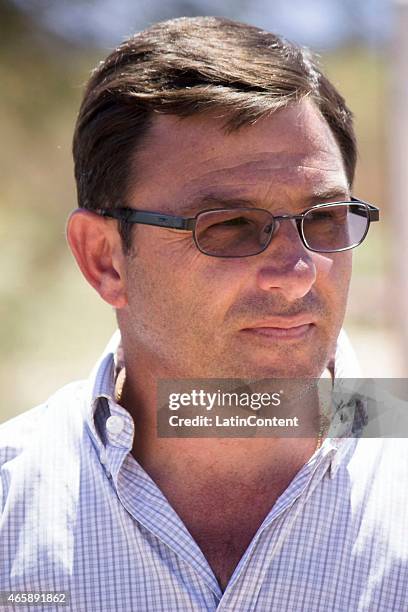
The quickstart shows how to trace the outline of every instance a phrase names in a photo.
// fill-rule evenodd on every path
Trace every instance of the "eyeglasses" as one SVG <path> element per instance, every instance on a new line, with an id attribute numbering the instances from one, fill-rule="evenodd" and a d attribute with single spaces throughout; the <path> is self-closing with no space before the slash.
<path id="1" fill-rule="evenodd" d="M 216 257 L 236 258 L 257 255 L 267 248 L 281 222 L 291 220 L 295 223 L 303 245 L 310 251 L 325 253 L 346 251 L 360 245 L 367 234 L 371 221 L 379 221 L 379 208 L 360 200 L 351 197 L 351 201 L 319 204 L 308 209 L 297 215 L 274 215 L 267 210 L 258 208 L 243 208 L 213 209 L 200 211 L 195 217 L 182 217 L 128 208 L 122 208 L 101 210 L 98 214 L 127 222 L 170 228 L 192 232 L 196 246 L 203 254 Z"/>

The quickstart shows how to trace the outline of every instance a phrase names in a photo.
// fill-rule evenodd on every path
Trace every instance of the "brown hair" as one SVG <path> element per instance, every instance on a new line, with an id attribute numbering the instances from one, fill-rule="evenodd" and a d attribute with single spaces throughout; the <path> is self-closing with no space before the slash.
<path id="1" fill-rule="evenodd" d="M 110 54 L 94 71 L 87 86 L 76 125 L 73 147 L 79 206 L 93 210 L 124 205 L 130 183 L 137 179 L 131 171 L 134 154 L 143 143 L 143 137 L 151 124 L 153 112 L 187 116 L 217 109 L 223 113 L 227 132 L 252 123 L 256 120 L 307 96 L 311 98 L 327 121 L 339 145 L 350 185 L 353 181 L 357 155 L 352 115 L 343 98 L 321 71 L 309 50 L 295 45 L 279 36 L 248 25 L 221 18 L 198 17 L 175 19 L 158 23 L 126 41 Z M 120 226 L 125 252 L 130 249 L 130 230 L 126 223 Z"/>

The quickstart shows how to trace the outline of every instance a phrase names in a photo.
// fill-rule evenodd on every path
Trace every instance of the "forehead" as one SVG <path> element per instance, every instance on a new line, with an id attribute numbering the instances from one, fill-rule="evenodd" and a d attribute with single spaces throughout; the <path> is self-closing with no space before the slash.
<path id="1" fill-rule="evenodd" d="M 324 192 L 332 189 L 347 192 L 348 185 L 340 150 L 328 125 L 312 102 L 304 101 L 259 120 L 253 125 L 243 127 L 231 133 L 225 132 L 225 120 L 218 117 L 198 115 L 182 119 L 171 115 L 159 115 L 155 118 L 144 142 L 134 160 L 134 187 L 129 190 L 133 205 L 143 204 L 146 208 L 179 212 L 191 202 L 207 196 L 251 200 L 258 205 L 267 206 L 275 197 L 286 204 L 293 199 L 312 196 L 314 192 Z"/>

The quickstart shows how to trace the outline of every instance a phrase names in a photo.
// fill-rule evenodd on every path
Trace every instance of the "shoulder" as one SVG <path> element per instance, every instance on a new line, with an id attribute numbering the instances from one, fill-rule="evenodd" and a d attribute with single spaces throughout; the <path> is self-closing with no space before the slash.
<path id="1" fill-rule="evenodd" d="M 408 492 L 408 440 L 405 438 L 360 438 L 357 442 L 355 450 L 349 464 L 349 469 L 356 477 L 360 477 L 365 479 L 383 476 L 389 481 L 405 477 L 400 484 L 405 483 Z"/>
<path id="2" fill-rule="evenodd" d="M 74 420 L 76 415 L 75 406 L 80 410 L 80 406 L 85 398 L 85 393 L 86 381 L 77 381 L 64 386 L 51 396 L 42 404 L 24 412 L 9 420 L 0 425 L 0 464 L 2 459 L 10 455 L 12 456 L 22 451 L 25 447 L 31 443 L 36 436 L 45 434 L 44 428 L 52 424 L 62 423 L 68 411 Z"/>
<path id="3" fill-rule="evenodd" d="M 403 438 L 363 438 L 358 440 L 353 455 L 347 465 L 347 470 L 343 473 L 341 490 L 354 539 L 354 549 L 362 554 L 366 551 L 368 563 L 375 559 L 387 559 L 387 571 L 406 576 L 408 560 L 408 539 L 400 536 L 408 532 L 408 514 L 406 510 L 408 503 L 408 440 Z"/>
<path id="4" fill-rule="evenodd" d="M 354 509 L 374 514 L 383 512 L 384 506 L 388 506 L 387 519 L 378 517 L 383 529 L 395 531 L 408 530 L 408 513 L 402 512 L 408 505 L 408 440 L 404 438 L 361 438 L 356 441 L 355 449 L 346 466 L 345 476 L 350 486 L 350 497 Z M 404 554 L 408 555 L 408 546 Z"/>
<path id="5" fill-rule="evenodd" d="M 71 383 L 58 391 L 44 403 L 0 425 L 0 559 L 0 589 L 8 589 L 11 584 L 19 588 L 30 583 L 34 589 L 46 590 L 53 579 L 59 591 L 59 581 L 65 573 L 67 563 L 72 555 L 73 547 L 70 535 L 77 516 L 81 481 L 81 469 L 88 470 L 86 459 L 92 450 L 92 443 L 87 433 L 86 407 L 88 383 Z"/>
<path id="6" fill-rule="evenodd" d="M 40 469 L 42 463 L 51 463 L 56 451 L 62 451 L 76 442 L 84 422 L 82 406 L 84 406 L 86 381 L 78 381 L 61 388 L 44 403 L 25 412 L 11 419 L 0 425 L 0 512 L 12 480 L 27 477 L 28 472 Z"/>

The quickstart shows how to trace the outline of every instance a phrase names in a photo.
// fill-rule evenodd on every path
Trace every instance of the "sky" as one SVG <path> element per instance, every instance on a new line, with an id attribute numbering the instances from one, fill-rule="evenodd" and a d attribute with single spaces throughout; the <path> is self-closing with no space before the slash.
<path id="1" fill-rule="evenodd" d="M 374 46 L 382 45 L 389 38 L 392 22 L 392 5 L 396 0 L 213 0 L 57 0 L 12 0 L 15 4 L 38 20 L 50 30 L 71 41 L 81 45 L 91 43 L 96 46 L 115 46 L 124 38 L 156 21 L 184 15 L 218 15 L 240 20 L 273 31 L 299 43 L 323 50 L 358 39 Z"/>

